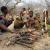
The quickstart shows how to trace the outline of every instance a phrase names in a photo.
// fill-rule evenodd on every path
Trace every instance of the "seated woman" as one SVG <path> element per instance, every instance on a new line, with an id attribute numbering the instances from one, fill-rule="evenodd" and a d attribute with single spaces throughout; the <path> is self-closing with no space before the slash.
<path id="1" fill-rule="evenodd" d="M 3 16 L 0 16 L 0 29 L 6 31 L 7 30 L 8 31 L 7 27 L 12 23 L 13 19 L 11 15 L 10 15 L 6 6 L 2 6 L 1 9 L 2 14 L 3 12 Z"/>

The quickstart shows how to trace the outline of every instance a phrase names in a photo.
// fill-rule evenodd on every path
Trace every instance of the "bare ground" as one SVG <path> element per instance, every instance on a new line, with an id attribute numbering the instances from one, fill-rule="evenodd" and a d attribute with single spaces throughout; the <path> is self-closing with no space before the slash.
<path id="1" fill-rule="evenodd" d="M 25 46 L 19 45 L 20 44 L 11 45 L 7 47 L 5 44 L 7 41 L 6 39 L 9 39 L 7 38 L 14 35 L 15 34 L 6 33 L 2 35 L 0 35 L 0 50 L 50 50 L 50 37 L 43 37 L 37 41 L 32 45 L 32 48 L 29 48 Z"/>

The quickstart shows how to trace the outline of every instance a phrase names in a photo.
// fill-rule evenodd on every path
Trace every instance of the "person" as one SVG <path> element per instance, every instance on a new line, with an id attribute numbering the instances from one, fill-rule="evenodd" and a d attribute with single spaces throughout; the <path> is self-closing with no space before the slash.
<path id="1" fill-rule="evenodd" d="M 29 13 L 31 10 L 32 9 L 28 8 L 27 13 L 29 16 Z"/>
<path id="2" fill-rule="evenodd" d="M 26 9 L 24 7 L 20 13 L 20 16 L 24 16 L 24 15 L 26 11 Z"/>
<path id="3" fill-rule="evenodd" d="M 0 16 L 2 19 L 0 19 L 0 29 L 3 31 L 9 31 L 8 28 L 8 26 L 12 23 L 13 19 L 11 15 L 10 15 L 6 6 L 2 6 L 1 9 L 1 13 L 2 11 L 3 16 Z"/>
<path id="4" fill-rule="evenodd" d="M 14 27 L 15 31 L 16 29 L 20 29 L 23 28 L 24 24 L 24 23 L 21 19 L 17 17 L 15 22 L 14 23 Z"/>
<path id="5" fill-rule="evenodd" d="M 29 11 L 29 17 L 32 18 L 33 16 L 33 11 Z"/>
<path id="6" fill-rule="evenodd" d="M 34 14 L 36 15 L 34 18 L 34 27 L 36 30 L 40 30 L 41 28 L 41 23 L 40 14 L 38 13 Z"/>
<path id="7" fill-rule="evenodd" d="M 33 28 L 34 24 L 33 12 L 31 9 L 29 12 L 29 18 L 28 18 L 26 26 L 29 28 Z"/>

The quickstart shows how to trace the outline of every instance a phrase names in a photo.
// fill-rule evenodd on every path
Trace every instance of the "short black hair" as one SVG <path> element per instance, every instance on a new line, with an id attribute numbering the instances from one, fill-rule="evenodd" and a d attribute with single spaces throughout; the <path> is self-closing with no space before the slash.
<path id="1" fill-rule="evenodd" d="M 1 12 L 4 13 L 6 12 L 4 11 L 8 9 L 7 8 L 6 6 L 2 6 L 1 8 Z"/>
<path id="2" fill-rule="evenodd" d="M 25 9 L 27 8 L 23 8 L 23 11 L 27 10 Z"/>

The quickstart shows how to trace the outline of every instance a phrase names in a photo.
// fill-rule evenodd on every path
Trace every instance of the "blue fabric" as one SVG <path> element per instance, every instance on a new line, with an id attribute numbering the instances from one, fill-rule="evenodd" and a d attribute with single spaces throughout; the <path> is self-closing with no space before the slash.
<path id="1" fill-rule="evenodd" d="M 0 24 L 4 24 L 6 22 L 3 20 L 4 19 L 0 20 Z"/>

